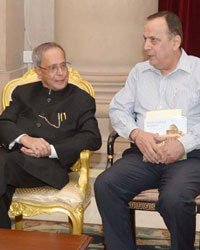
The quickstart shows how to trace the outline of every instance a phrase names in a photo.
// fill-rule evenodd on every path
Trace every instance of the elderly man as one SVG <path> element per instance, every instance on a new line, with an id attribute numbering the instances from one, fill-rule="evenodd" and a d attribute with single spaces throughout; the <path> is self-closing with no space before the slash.
<path id="1" fill-rule="evenodd" d="M 136 64 L 129 74 L 125 86 L 114 97 L 110 105 L 110 115 L 113 127 L 120 135 L 128 139 L 133 143 L 132 147 L 124 152 L 122 158 L 115 162 L 113 166 L 99 176 L 95 184 L 95 190 L 98 207 L 101 214 L 104 228 L 107 250 L 129 250 L 137 249 L 132 237 L 128 202 L 141 191 L 153 188 L 159 188 L 159 197 L 157 208 L 170 232 L 171 236 L 171 250 L 194 250 L 195 230 L 195 198 L 200 192 L 200 67 L 200 59 L 192 56 L 188 56 L 181 47 L 183 40 L 181 22 L 175 14 L 170 12 L 159 12 L 148 17 L 144 29 L 144 49 L 149 60 Z M 166 141 L 166 137 L 161 137 L 156 134 L 144 131 L 144 122 L 148 111 L 181 109 L 182 115 L 187 118 L 187 133 L 182 137 L 167 141 L 163 146 L 157 146 L 158 142 Z M 186 153 L 188 160 L 180 160 Z"/>
<path id="2" fill-rule="evenodd" d="M 2 146 L 0 149 L 0 227 L 5 228 L 10 228 L 11 224 L 8 214 L 9 207 L 11 202 L 13 193 L 16 187 L 29 187 L 42 186 L 48 184 L 60 190 L 68 181 L 68 169 L 77 159 L 81 151 L 85 149 L 92 150 L 97 150 L 101 145 L 101 138 L 97 122 L 95 118 L 95 101 L 89 94 L 72 84 L 68 84 L 68 70 L 65 53 L 62 47 L 55 43 L 43 43 L 33 50 L 33 61 L 37 75 L 40 81 L 17 87 L 13 92 L 11 104 L 5 110 L 0 117 L 0 142 Z"/>

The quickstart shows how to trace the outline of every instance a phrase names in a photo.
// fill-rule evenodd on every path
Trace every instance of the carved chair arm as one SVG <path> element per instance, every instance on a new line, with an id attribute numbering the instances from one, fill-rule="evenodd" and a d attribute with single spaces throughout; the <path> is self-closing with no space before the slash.
<path id="1" fill-rule="evenodd" d="M 92 152 L 88 150 L 85 150 L 81 152 L 80 157 L 81 164 L 80 175 L 78 183 L 79 188 L 83 193 L 85 197 L 87 192 L 88 191 L 89 183 L 89 175 L 90 163 L 90 159 Z"/>
<path id="2" fill-rule="evenodd" d="M 114 149 L 114 144 L 115 140 L 119 137 L 118 133 L 116 131 L 112 131 L 109 136 L 108 138 L 107 145 L 107 162 L 106 169 L 113 165 Z"/>
<path id="3" fill-rule="evenodd" d="M 79 172 L 80 176 L 79 177 L 78 184 L 78 188 L 80 189 L 84 196 L 86 196 L 88 190 L 89 184 L 89 175 L 90 161 L 90 157 L 92 153 L 92 152 L 88 150 L 84 150 L 80 153 L 80 157 L 76 162 L 71 168 L 71 170 L 75 172 Z"/>

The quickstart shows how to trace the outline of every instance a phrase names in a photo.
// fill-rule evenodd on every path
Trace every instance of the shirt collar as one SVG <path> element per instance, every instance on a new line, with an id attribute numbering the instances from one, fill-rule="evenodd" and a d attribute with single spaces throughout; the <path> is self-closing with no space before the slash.
<path id="1" fill-rule="evenodd" d="M 178 63 L 176 68 L 173 72 L 177 71 L 178 70 L 182 70 L 186 72 L 191 73 L 191 69 L 190 64 L 188 58 L 188 56 L 184 50 L 185 49 L 181 49 L 181 56 Z M 146 61 L 146 62 L 143 68 L 143 71 L 149 70 L 159 74 L 161 74 L 160 70 L 157 69 L 148 62 L 150 61 Z"/>
<path id="2" fill-rule="evenodd" d="M 191 73 L 191 69 L 190 64 L 188 58 L 189 60 L 188 56 L 184 50 L 185 49 L 181 49 L 182 53 L 177 66 L 175 70 L 175 71 L 180 69 L 181 70 L 185 71 L 189 73 Z"/>

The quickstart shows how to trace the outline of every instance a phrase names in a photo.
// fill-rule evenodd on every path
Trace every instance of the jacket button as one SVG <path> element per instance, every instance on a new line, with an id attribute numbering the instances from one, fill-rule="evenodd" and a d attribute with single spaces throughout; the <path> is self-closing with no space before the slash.
<path id="1" fill-rule="evenodd" d="M 41 127 L 41 123 L 36 123 L 36 125 L 39 129 Z"/>
<path id="2" fill-rule="evenodd" d="M 48 104 L 49 103 L 51 102 L 51 98 L 49 96 L 47 99 Z"/>

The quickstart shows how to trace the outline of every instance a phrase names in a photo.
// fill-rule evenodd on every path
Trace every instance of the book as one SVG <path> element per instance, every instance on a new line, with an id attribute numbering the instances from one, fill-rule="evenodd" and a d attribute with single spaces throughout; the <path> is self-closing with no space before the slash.
<path id="1" fill-rule="evenodd" d="M 163 135 L 167 137 L 167 139 L 163 142 L 157 144 L 161 146 L 169 141 L 180 137 L 181 136 L 185 135 L 187 132 L 187 118 L 183 116 L 182 115 L 181 109 L 172 109 L 170 110 L 161 110 L 151 111 L 146 113 L 146 118 L 144 121 L 144 131 L 145 131 L 158 134 L 162 136 Z M 187 158 L 186 153 L 180 160 L 186 159 Z"/>

